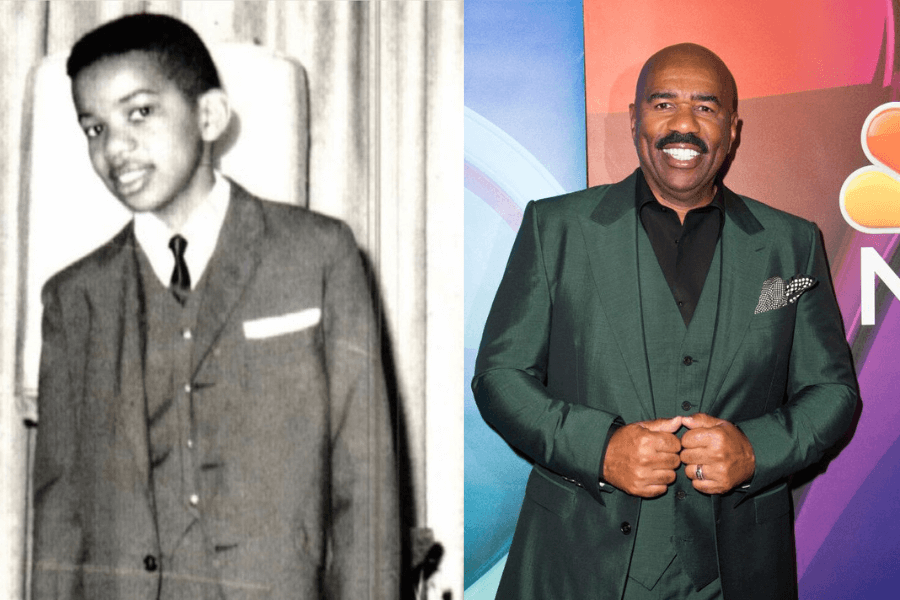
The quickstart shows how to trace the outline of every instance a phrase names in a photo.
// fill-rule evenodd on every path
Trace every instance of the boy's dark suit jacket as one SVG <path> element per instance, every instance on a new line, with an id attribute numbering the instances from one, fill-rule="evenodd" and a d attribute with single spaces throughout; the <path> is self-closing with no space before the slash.
<path id="1" fill-rule="evenodd" d="M 584 598 L 620 599 L 631 560 L 641 499 L 597 484 L 606 435 L 616 416 L 628 423 L 655 418 L 642 326 L 636 239 L 640 226 L 635 207 L 635 175 L 624 181 L 529 205 L 491 311 L 478 355 L 473 386 L 481 414 L 510 444 L 534 462 L 498 598 L 524 600 Z M 756 455 L 756 472 L 748 489 L 710 497 L 716 517 L 707 526 L 715 529 L 721 585 L 728 600 L 788 598 L 796 594 L 791 505 L 786 478 L 816 460 L 848 430 L 858 399 L 857 385 L 818 230 L 813 224 L 738 195 L 725 188 L 726 217 L 721 237 L 721 282 L 712 354 L 701 406 L 695 409 L 737 424 L 749 438 Z M 764 281 L 775 275 L 787 280 L 795 274 L 813 275 L 819 282 L 791 305 L 754 315 Z M 653 302 L 674 302 L 669 293 Z"/>
<path id="2" fill-rule="evenodd" d="M 219 468 L 201 471 L 201 513 L 215 572 L 208 589 L 214 598 L 397 598 L 398 573 L 397 483 L 390 421 L 379 355 L 379 334 L 358 249 L 346 225 L 300 208 L 259 201 L 233 183 L 231 202 L 208 273 L 194 338 L 192 393 L 200 433 L 196 449 L 202 462 Z M 45 287 L 35 486 L 34 599 L 155 599 L 165 565 L 153 564 L 160 551 L 149 479 L 147 428 L 144 391 L 142 297 L 131 224 L 107 244 L 52 278 Z M 319 308 L 320 320 L 306 329 L 263 339 L 245 339 L 243 322 Z"/>

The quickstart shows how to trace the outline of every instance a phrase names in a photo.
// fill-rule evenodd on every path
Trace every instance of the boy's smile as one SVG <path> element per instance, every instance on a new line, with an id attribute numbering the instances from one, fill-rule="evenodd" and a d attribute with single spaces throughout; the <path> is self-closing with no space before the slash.
<path id="1" fill-rule="evenodd" d="M 88 150 L 93 167 L 110 191 L 125 205 L 136 212 L 153 212 L 171 225 L 186 216 L 208 193 L 213 181 L 196 102 L 190 101 L 164 73 L 155 57 L 143 52 L 130 52 L 123 55 L 105 58 L 84 69 L 73 82 L 73 95 L 80 125 L 88 138 Z"/>

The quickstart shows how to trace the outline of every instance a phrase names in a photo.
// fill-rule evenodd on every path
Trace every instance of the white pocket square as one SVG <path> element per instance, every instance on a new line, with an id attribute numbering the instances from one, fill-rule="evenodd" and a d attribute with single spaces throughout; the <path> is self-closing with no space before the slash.
<path id="1" fill-rule="evenodd" d="M 281 315 L 250 320 L 243 323 L 244 334 L 246 339 L 262 339 L 297 332 L 318 324 L 321 318 L 321 309 L 317 307 Z"/>

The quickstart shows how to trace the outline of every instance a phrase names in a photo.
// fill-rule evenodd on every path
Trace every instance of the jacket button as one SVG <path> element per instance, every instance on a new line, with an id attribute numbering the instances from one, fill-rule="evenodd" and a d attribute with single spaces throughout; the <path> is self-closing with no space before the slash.
<path id="1" fill-rule="evenodd" d="M 685 356 L 683 359 L 683 363 L 685 366 L 689 366 L 693 363 L 693 358 L 690 356 Z"/>
<path id="2" fill-rule="evenodd" d="M 145 569 L 149 572 L 153 572 L 157 570 L 158 566 L 156 558 L 152 555 L 146 555 L 143 560 Z"/>
<path id="3" fill-rule="evenodd" d="M 630 523 L 626 522 L 623 522 L 620 527 L 621 532 L 625 535 L 628 535 L 631 531 L 631 527 Z"/>
<path id="4" fill-rule="evenodd" d="M 689 411 L 693 406 L 689 401 L 684 401 L 681 405 L 681 406 L 684 411 Z"/>
<path id="5" fill-rule="evenodd" d="M 675 496 L 677 500 L 683 500 L 686 496 L 686 492 L 682 490 L 680 490 L 676 492 Z"/>

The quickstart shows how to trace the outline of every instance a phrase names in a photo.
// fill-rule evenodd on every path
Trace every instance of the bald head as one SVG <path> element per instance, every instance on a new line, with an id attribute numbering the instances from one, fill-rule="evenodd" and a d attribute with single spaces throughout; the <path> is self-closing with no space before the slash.
<path id="1" fill-rule="evenodd" d="M 683 43 L 664 48 L 650 57 L 643 66 L 637 81 L 635 96 L 636 105 L 646 98 L 646 83 L 651 74 L 668 67 L 691 67 L 701 70 L 709 70 L 718 78 L 721 88 L 731 97 L 719 99 L 720 103 L 732 111 L 737 112 L 738 95 L 735 81 L 730 71 L 723 61 L 714 53 L 705 47 L 691 43 Z"/>

